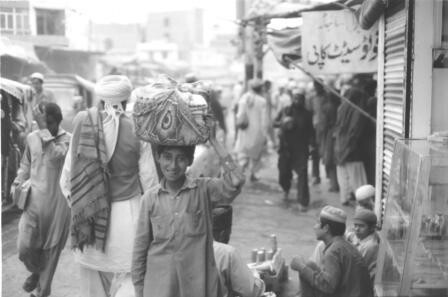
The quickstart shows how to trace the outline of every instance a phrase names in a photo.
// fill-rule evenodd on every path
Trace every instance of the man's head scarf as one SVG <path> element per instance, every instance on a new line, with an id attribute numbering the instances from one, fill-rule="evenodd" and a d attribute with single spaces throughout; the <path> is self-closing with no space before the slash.
<path id="1" fill-rule="evenodd" d="M 104 100 L 105 104 L 109 104 L 113 106 L 117 105 L 121 105 L 121 102 L 128 100 L 131 94 L 132 89 L 132 85 L 130 81 L 126 76 L 120 75 L 110 75 L 103 77 L 96 83 L 95 88 L 95 94 L 97 99 Z"/>

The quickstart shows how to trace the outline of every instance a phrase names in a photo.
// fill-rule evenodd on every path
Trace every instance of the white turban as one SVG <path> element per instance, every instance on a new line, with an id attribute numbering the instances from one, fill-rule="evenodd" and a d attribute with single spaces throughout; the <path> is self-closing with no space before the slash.
<path id="1" fill-rule="evenodd" d="M 96 83 L 95 88 L 95 92 L 96 96 L 99 100 L 103 100 L 106 104 L 115 105 L 119 105 L 122 101 L 126 101 L 129 99 L 132 89 L 132 85 L 130 81 L 126 76 L 118 75 L 109 75 L 102 78 Z"/>

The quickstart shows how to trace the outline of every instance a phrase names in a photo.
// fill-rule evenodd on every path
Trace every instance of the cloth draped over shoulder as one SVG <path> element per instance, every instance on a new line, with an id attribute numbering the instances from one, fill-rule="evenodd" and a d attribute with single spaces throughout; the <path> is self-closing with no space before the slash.
<path id="1" fill-rule="evenodd" d="M 96 249 L 104 250 L 109 223 L 110 209 L 110 202 L 108 196 L 108 173 L 106 148 L 102 121 L 101 116 L 96 108 L 92 108 L 78 114 L 74 121 L 74 125 L 71 161 L 71 179 L 70 177 L 72 219 L 71 232 L 72 247 L 82 250 L 87 245 L 93 245 Z"/>

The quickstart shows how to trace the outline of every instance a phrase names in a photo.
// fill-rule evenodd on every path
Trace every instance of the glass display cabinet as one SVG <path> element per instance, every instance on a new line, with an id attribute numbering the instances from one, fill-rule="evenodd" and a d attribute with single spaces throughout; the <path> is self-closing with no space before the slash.
<path id="1" fill-rule="evenodd" d="M 423 140 L 401 140 L 396 142 L 390 174 L 390 182 L 382 229 L 380 233 L 381 239 L 377 262 L 377 269 L 375 281 L 375 291 L 377 296 L 426 296 L 437 297 L 448 296 L 448 146 Z"/>

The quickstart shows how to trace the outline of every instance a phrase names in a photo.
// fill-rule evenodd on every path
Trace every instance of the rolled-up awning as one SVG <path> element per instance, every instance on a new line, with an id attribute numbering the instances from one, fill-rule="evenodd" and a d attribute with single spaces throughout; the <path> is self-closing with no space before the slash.
<path id="1" fill-rule="evenodd" d="M 270 49 L 280 64 L 287 68 L 289 68 L 290 61 L 299 62 L 301 61 L 301 31 L 299 27 L 294 28 L 288 28 L 280 30 L 273 30 L 267 32 L 267 43 Z"/>

